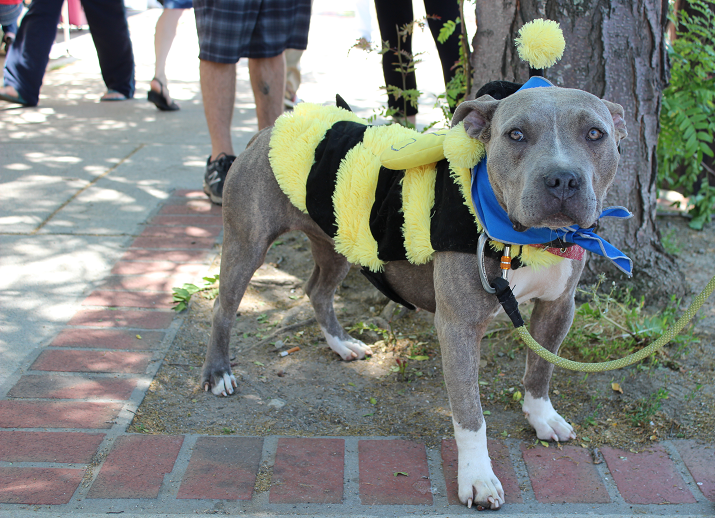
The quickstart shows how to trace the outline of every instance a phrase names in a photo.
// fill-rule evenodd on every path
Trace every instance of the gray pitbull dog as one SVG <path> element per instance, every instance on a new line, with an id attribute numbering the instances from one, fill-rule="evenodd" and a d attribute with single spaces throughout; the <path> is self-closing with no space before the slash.
<path id="1" fill-rule="evenodd" d="M 615 176 L 619 158 L 618 143 L 626 134 L 622 107 L 579 90 L 551 87 L 522 90 L 498 102 L 488 95 L 459 105 L 451 125 L 463 120 L 469 136 L 486 144 L 488 176 L 497 198 L 517 230 L 536 227 L 594 226 L 601 211 L 605 195 Z M 270 127 L 257 134 L 230 168 L 223 192 L 224 241 L 220 273 L 221 289 L 213 310 L 212 330 L 202 374 L 203 387 L 217 395 L 230 395 L 238 385 L 229 364 L 229 336 L 241 298 L 255 270 L 262 264 L 271 242 L 287 231 L 301 230 L 310 238 L 315 267 L 304 288 L 330 348 L 346 361 L 360 359 L 372 353 L 368 346 L 348 335 L 336 318 L 332 302 L 337 287 L 347 273 L 351 264 L 334 250 L 333 242 L 310 217 L 297 209 L 279 187 L 268 160 Z M 418 307 L 434 313 L 458 451 L 458 492 L 461 503 L 496 509 L 505 503 L 503 489 L 493 471 L 487 449 L 486 427 L 481 409 L 478 380 L 480 341 L 490 321 L 501 309 L 496 297 L 485 292 L 479 280 L 477 255 L 453 252 L 437 252 L 429 263 L 417 267 L 405 261 L 389 262 L 385 267 L 386 280 L 402 298 Z M 530 326 L 533 337 L 550 351 L 556 352 L 573 321 L 575 289 L 583 268 L 583 262 L 566 259 L 553 266 L 540 269 L 537 274 L 528 266 L 511 272 L 509 282 L 518 301 L 535 300 Z M 523 411 L 541 441 L 567 441 L 576 437 L 571 425 L 556 412 L 548 396 L 553 365 L 527 351 Z M 498 276 L 498 260 L 485 258 L 489 278 Z"/>

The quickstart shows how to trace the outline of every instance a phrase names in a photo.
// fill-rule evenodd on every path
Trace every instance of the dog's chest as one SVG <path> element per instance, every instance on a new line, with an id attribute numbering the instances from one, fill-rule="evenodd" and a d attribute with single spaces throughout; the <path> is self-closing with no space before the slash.
<path id="1" fill-rule="evenodd" d="M 567 288 L 569 280 L 573 273 L 573 261 L 565 260 L 546 268 L 523 267 L 510 272 L 509 277 L 510 286 L 517 300 L 520 304 L 536 298 L 547 301 L 553 301 L 560 297 Z"/>

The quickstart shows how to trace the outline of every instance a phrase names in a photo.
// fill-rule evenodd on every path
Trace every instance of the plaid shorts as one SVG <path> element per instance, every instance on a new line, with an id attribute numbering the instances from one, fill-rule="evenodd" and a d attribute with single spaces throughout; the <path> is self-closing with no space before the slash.
<path id="1" fill-rule="evenodd" d="M 199 59 L 219 63 L 231 64 L 237 63 L 240 58 L 267 58 L 276 56 L 288 48 L 303 50 L 307 45 L 311 8 L 311 0 L 193 0 L 200 50 Z"/>

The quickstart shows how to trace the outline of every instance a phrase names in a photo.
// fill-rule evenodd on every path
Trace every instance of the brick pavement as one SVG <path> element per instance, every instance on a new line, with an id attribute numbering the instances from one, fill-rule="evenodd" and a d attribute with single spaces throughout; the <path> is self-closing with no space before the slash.
<path id="1" fill-rule="evenodd" d="M 464 513 L 456 498 L 457 455 L 453 439 L 430 448 L 422 441 L 397 438 L 330 437 L 310 438 L 266 437 L 153 436 L 124 433 L 174 336 L 178 323 L 171 310 L 171 286 L 197 281 L 206 272 L 221 230 L 220 208 L 210 205 L 201 192 L 177 191 L 151 218 L 141 235 L 135 238 L 101 287 L 89 294 L 68 324 L 35 358 L 0 402 L 0 511 L 28 509 L 28 505 L 47 505 L 59 512 L 131 512 L 139 506 L 156 512 L 193 513 L 203 510 L 252 511 L 268 515 L 285 513 L 343 515 L 368 512 Z M 489 440 L 495 469 L 504 486 L 508 502 L 501 514 L 530 512 L 621 513 L 643 512 L 712 515 L 715 507 L 715 446 L 689 441 L 664 441 L 639 454 L 603 447 L 603 461 L 595 464 L 590 451 L 573 445 L 542 447 L 509 440 Z"/>

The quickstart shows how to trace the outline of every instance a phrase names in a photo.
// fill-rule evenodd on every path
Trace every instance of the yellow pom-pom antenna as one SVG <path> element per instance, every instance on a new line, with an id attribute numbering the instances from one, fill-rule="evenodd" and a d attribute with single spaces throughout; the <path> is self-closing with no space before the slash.
<path id="1" fill-rule="evenodd" d="M 529 63 L 530 66 L 535 69 L 542 69 L 547 68 L 553 65 L 562 57 L 565 47 L 565 41 L 562 31 L 557 22 L 551 20 L 541 19 L 536 19 L 524 25 L 519 31 L 519 35 L 516 39 L 517 50 L 521 59 Z"/>

